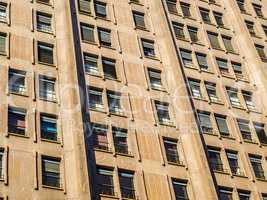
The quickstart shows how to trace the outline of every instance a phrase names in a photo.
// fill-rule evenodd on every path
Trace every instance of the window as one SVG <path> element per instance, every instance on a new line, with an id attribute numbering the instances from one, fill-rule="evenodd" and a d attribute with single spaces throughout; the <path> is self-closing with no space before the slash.
<path id="1" fill-rule="evenodd" d="M 187 182 L 185 181 L 173 179 L 172 182 L 173 187 L 175 195 L 175 199 L 178 200 L 187 200 L 189 199 L 187 191 Z"/>
<path id="2" fill-rule="evenodd" d="M 237 119 L 238 126 L 241 133 L 243 139 L 247 141 L 252 141 L 252 136 L 250 128 L 249 121 L 241 119 Z"/>
<path id="3" fill-rule="evenodd" d="M 168 162 L 173 163 L 180 164 L 180 163 L 177 147 L 177 141 L 168 139 L 164 139 L 164 141 L 163 139 L 164 145 L 166 156 Z"/>
<path id="4" fill-rule="evenodd" d="M 239 8 L 242 13 L 246 13 L 245 7 L 245 3 L 244 0 L 236 0 Z"/>
<path id="5" fill-rule="evenodd" d="M 127 139 L 128 141 L 127 136 L 127 130 L 125 129 L 114 127 L 112 127 L 113 138 L 115 150 L 116 153 L 125 154 L 129 154 L 128 144 Z"/>
<path id="6" fill-rule="evenodd" d="M 213 149 L 209 148 L 208 151 L 208 157 L 212 170 L 216 171 L 220 171 L 223 172 L 224 170 L 223 165 L 220 154 L 220 151 L 216 149 Z"/>
<path id="7" fill-rule="evenodd" d="M 234 72 L 236 76 L 236 78 L 241 79 L 245 78 L 244 77 L 243 71 L 242 68 L 242 64 L 240 63 L 235 62 L 231 62 L 231 64 L 233 68 Z"/>
<path id="8" fill-rule="evenodd" d="M 41 114 L 40 117 L 41 134 L 41 138 L 43 139 L 55 141 L 58 141 L 57 124 L 57 117 L 50 115 L 45 114 Z"/>
<path id="9" fill-rule="evenodd" d="M 185 39 L 184 30 L 184 25 L 176 22 L 172 22 L 173 27 L 174 31 L 176 37 L 180 39 Z"/>
<path id="10" fill-rule="evenodd" d="M 195 43 L 199 41 L 198 36 L 198 28 L 194 27 L 188 26 L 188 30 L 191 42 Z"/>
<path id="11" fill-rule="evenodd" d="M 84 13 L 89 14 L 91 13 L 91 9 L 90 4 L 91 0 L 79 0 L 79 10 Z"/>
<path id="12" fill-rule="evenodd" d="M 121 194 L 122 198 L 131 199 L 136 199 L 135 193 L 134 180 L 134 173 L 132 172 L 119 171 L 119 179 Z"/>
<path id="13" fill-rule="evenodd" d="M 222 13 L 214 12 L 213 13 L 214 17 L 218 27 L 224 27 L 223 16 L 223 14 Z"/>
<path id="14" fill-rule="evenodd" d="M 169 104 L 167 103 L 156 101 L 155 102 L 155 106 L 156 110 L 159 123 L 166 124 L 168 125 L 172 123 L 171 122 L 169 111 Z"/>
<path id="15" fill-rule="evenodd" d="M 267 26 L 262 25 L 262 27 L 267 38 Z"/>
<path id="16" fill-rule="evenodd" d="M 149 68 L 148 70 L 149 80 L 151 88 L 156 89 L 162 89 L 163 87 L 161 77 L 161 71 L 154 69 Z"/>
<path id="17" fill-rule="evenodd" d="M 54 101 L 55 103 L 56 99 L 55 84 L 55 78 L 45 76 L 41 75 L 39 77 L 39 97 L 44 100 L 50 101 Z"/>
<path id="18" fill-rule="evenodd" d="M 96 55 L 88 54 L 84 53 L 84 62 L 85 72 L 86 72 L 93 75 L 99 75 L 98 62 L 98 56 Z"/>
<path id="19" fill-rule="evenodd" d="M 250 200 L 250 193 L 251 192 L 247 191 L 238 190 L 238 192 L 239 200 Z"/>
<path id="20" fill-rule="evenodd" d="M 86 42 L 90 42 L 95 43 L 94 31 L 94 27 L 93 26 L 81 23 L 80 28 L 81 26 L 81 34 L 82 40 Z"/>
<path id="21" fill-rule="evenodd" d="M 0 33 L 0 54 L 6 54 L 6 34 L 2 33 Z"/>
<path id="22" fill-rule="evenodd" d="M 263 200 L 267 200 L 267 194 L 262 194 L 262 196 Z"/>
<path id="23" fill-rule="evenodd" d="M 222 200 L 233 200 L 232 193 L 232 189 L 228 188 L 219 188 L 219 199 Z"/>
<path id="24" fill-rule="evenodd" d="M 177 1 L 175 0 L 166 0 L 167 7 L 169 12 L 172 13 L 177 14 L 178 13 L 177 10 L 177 6 L 176 8 Z"/>
<path id="25" fill-rule="evenodd" d="M 238 98 L 238 93 L 237 89 L 229 87 L 226 87 L 226 89 L 230 102 L 233 107 L 242 107 L 240 101 L 239 96 Z"/>
<path id="26" fill-rule="evenodd" d="M 145 29 L 146 26 L 145 25 L 144 13 L 142 13 L 134 11 L 133 14 L 134 21 L 135 25 L 137 28 L 141 28 Z"/>
<path id="27" fill-rule="evenodd" d="M 106 29 L 98 28 L 98 33 L 100 45 L 104 46 L 111 47 L 111 31 Z"/>
<path id="28" fill-rule="evenodd" d="M 8 110 L 8 131 L 9 133 L 13 133 L 21 135 L 25 135 L 26 123 L 26 110 L 21 108 L 9 107 Z"/>
<path id="29" fill-rule="evenodd" d="M 227 123 L 227 119 L 226 116 L 219 115 L 215 115 L 215 118 L 219 132 L 221 136 L 224 136 L 229 137 L 230 134 Z"/>
<path id="30" fill-rule="evenodd" d="M 24 71 L 13 69 L 9 69 L 9 83 L 8 81 L 9 88 L 9 92 L 12 93 L 20 94 L 25 95 L 26 93 L 26 85 L 25 80 L 26 72 Z"/>
<path id="31" fill-rule="evenodd" d="M 236 152 L 228 151 L 226 153 L 227 157 L 230 167 L 231 171 L 233 175 L 243 175 L 243 173 L 241 171 L 241 167 L 240 169 L 238 158 L 238 154 Z"/>
<path id="32" fill-rule="evenodd" d="M 227 52 L 235 52 L 232 44 L 232 38 L 227 36 L 222 36 L 222 38 L 225 48 Z"/>
<path id="33" fill-rule="evenodd" d="M 121 94 L 118 92 L 108 91 L 107 94 L 108 101 L 109 111 L 110 113 L 121 114 L 122 114 L 123 110 L 122 112 L 121 101 Z"/>
<path id="34" fill-rule="evenodd" d="M 56 158 L 52 158 L 44 156 L 42 156 L 42 183 L 43 185 L 52 187 L 61 188 L 61 182 L 60 165 L 60 159 Z"/>
<path id="35" fill-rule="evenodd" d="M 189 79 L 189 84 L 191 91 L 191 93 L 193 97 L 201 99 L 202 97 L 201 89 L 200 85 L 200 81 L 195 80 L 191 79 L 190 81 Z"/>
<path id="36" fill-rule="evenodd" d="M 155 57 L 154 43 L 153 41 L 143 40 L 142 38 L 142 44 L 144 55 L 148 57 Z"/>
<path id="37" fill-rule="evenodd" d="M 259 45 L 255 44 L 255 47 L 259 55 L 262 60 L 262 61 L 266 62 L 267 60 L 266 54 L 265 53 L 264 46 Z"/>
<path id="38" fill-rule="evenodd" d="M 265 144 L 267 144 L 267 136 L 265 130 L 265 125 L 261 123 L 254 123 L 254 127 L 257 135 L 259 139 L 260 143 Z"/>
<path id="39" fill-rule="evenodd" d="M 112 169 L 102 168 L 98 167 L 96 176 L 97 186 L 98 194 L 102 194 L 106 195 L 115 196 L 114 186 L 113 177 L 113 171 Z"/>
<path id="40" fill-rule="evenodd" d="M 96 110 L 99 111 L 104 111 L 104 106 L 102 96 L 102 91 L 103 93 L 102 89 L 97 88 L 93 87 L 90 87 L 89 90 L 89 105 L 90 109 Z"/>
<path id="41" fill-rule="evenodd" d="M 263 169 L 262 164 L 261 157 L 254 155 L 250 155 L 249 157 L 254 173 L 256 178 L 259 179 L 264 179 L 265 181 L 265 173 Z"/>
<path id="42" fill-rule="evenodd" d="M 6 22 L 7 20 L 7 5 L 5 4 L 0 3 L 0 21 L 2 22 Z"/>
<path id="43" fill-rule="evenodd" d="M 102 2 L 95 2 L 95 12 L 96 16 L 101 18 L 105 18 L 107 17 L 106 4 Z"/>
<path id="44" fill-rule="evenodd" d="M 109 149 L 108 139 L 107 137 L 108 127 L 105 125 L 93 123 L 92 126 L 93 141 L 93 145 L 95 149 L 99 149 L 108 151 Z"/>
<path id="45" fill-rule="evenodd" d="M 102 58 L 102 63 L 103 67 L 104 77 L 108 79 L 117 79 L 116 66 L 116 61 L 112 59 L 106 58 Z"/>
<path id="46" fill-rule="evenodd" d="M 228 61 L 223 59 L 217 58 L 216 57 L 216 61 L 218 66 L 221 73 L 222 74 L 227 74 L 225 75 L 229 74 L 229 70 L 227 62 Z"/>
<path id="47" fill-rule="evenodd" d="M 216 89 L 216 84 L 207 82 L 206 81 L 205 85 L 209 98 L 210 102 L 219 102 L 219 100 Z"/>
<path id="48" fill-rule="evenodd" d="M 222 49 L 221 48 L 218 38 L 218 34 L 210 32 L 207 32 L 209 40 L 211 44 L 212 48 L 218 49 Z"/>
<path id="49" fill-rule="evenodd" d="M 254 28 L 254 22 L 248 21 L 246 19 L 245 23 L 248 30 L 251 36 L 255 36 L 256 34 Z"/>
<path id="50" fill-rule="evenodd" d="M 193 68 L 192 53 L 191 51 L 180 49 L 180 51 L 183 63 L 185 67 L 188 67 Z"/>
<path id="51" fill-rule="evenodd" d="M 37 2 L 38 2 L 49 5 L 51 0 L 37 0 Z"/>
<path id="52" fill-rule="evenodd" d="M 184 17 L 191 17 L 190 8 L 190 4 L 182 3 L 183 2 L 180 3 L 182 11 Z"/>
<path id="53" fill-rule="evenodd" d="M 207 55 L 205 54 L 200 53 L 196 53 L 196 57 L 198 62 L 198 64 L 201 70 L 207 71 L 209 67 L 208 66 L 207 59 Z"/>
<path id="54" fill-rule="evenodd" d="M 54 64 L 53 46 L 53 45 L 40 42 L 38 42 L 38 61 L 42 63 L 49 64 Z"/>
<path id="55" fill-rule="evenodd" d="M 202 19 L 205 23 L 211 23 L 211 22 L 209 14 L 210 11 L 206 9 L 200 8 L 200 12 Z"/>
<path id="56" fill-rule="evenodd" d="M 249 111 L 250 110 L 255 110 L 255 106 L 256 107 L 253 100 L 253 93 L 251 92 L 246 91 L 242 91 L 242 94 L 245 101 L 246 105 Z"/>
<path id="57" fill-rule="evenodd" d="M 0 180 L 4 179 L 4 150 L 2 149 L 0 149 Z"/>
<path id="58" fill-rule="evenodd" d="M 36 15 L 37 26 L 37 30 L 47 32 L 51 32 L 52 30 L 52 16 L 48 14 L 39 12 L 37 12 Z"/>
<path id="59" fill-rule="evenodd" d="M 210 113 L 204 112 L 199 111 L 198 114 L 199 122 L 201 130 L 204 133 L 212 133 L 213 131 L 213 130 L 210 118 Z"/>
<path id="60" fill-rule="evenodd" d="M 261 18 L 264 18 L 264 15 L 263 14 L 261 5 L 256 4 L 252 4 L 254 9 L 257 16 Z"/>

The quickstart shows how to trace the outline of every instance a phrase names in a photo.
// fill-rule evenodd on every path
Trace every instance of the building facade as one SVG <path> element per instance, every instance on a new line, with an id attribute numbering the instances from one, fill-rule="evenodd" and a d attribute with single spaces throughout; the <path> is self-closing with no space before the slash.
<path id="1" fill-rule="evenodd" d="M 0 96 L 1 100 L 0 133 L 0 199 L 76 199 L 94 199 L 189 200 L 267 200 L 267 131 L 265 126 L 267 113 L 265 100 L 267 88 L 266 54 L 267 34 L 267 1 L 261 0 L 96 0 L 0 0 Z"/>

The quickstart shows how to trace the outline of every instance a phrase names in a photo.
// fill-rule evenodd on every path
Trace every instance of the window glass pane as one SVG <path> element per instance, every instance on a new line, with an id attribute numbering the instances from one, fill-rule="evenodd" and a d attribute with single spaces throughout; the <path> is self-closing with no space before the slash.
<path id="1" fill-rule="evenodd" d="M 106 46 L 111 46 L 111 34 L 109 30 L 107 30 L 99 29 L 98 32 L 99 36 L 100 44 Z"/>
<path id="2" fill-rule="evenodd" d="M 199 65 L 201 69 L 207 70 L 208 68 L 207 58 L 205 54 L 196 53 L 197 60 Z"/>
<path id="3" fill-rule="evenodd" d="M 91 74 L 95 75 L 99 75 L 98 62 L 98 56 L 94 55 L 86 54 L 84 54 L 84 63 L 85 71 Z"/>
<path id="4" fill-rule="evenodd" d="M 53 54 L 53 46 L 51 45 L 40 43 L 38 43 L 38 61 L 42 63 L 52 64 L 54 63 Z"/>
<path id="5" fill-rule="evenodd" d="M 145 56 L 154 57 L 155 57 L 154 42 L 143 40 L 142 41 L 142 45 L 144 53 Z"/>
<path id="6" fill-rule="evenodd" d="M 52 187 L 56 187 L 60 188 L 61 187 L 60 178 L 60 161 L 58 160 L 46 158 L 42 158 L 42 181 L 43 185 L 51 186 Z"/>
<path id="7" fill-rule="evenodd" d="M 218 39 L 218 35 L 214 33 L 208 32 L 208 37 L 210 41 L 212 48 L 219 49 L 221 49 L 220 44 Z"/>
<path id="8" fill-rule="evenodd" d="M 107 135 L 108 127 L 105 125 L 104 125 L 93 123 L 92 125 L 93 141 L 94 148 L 105 150 L 109 150 L 109 147 Z"/>
<path id="9" fill-rule="evenodd" d="M 143 13 L 133 12 L 133 15 L 136 28 L 137 27 L 145 28 L 145 24 L 144 15 Z"/>
<path id="10" fill-rule="evenodd" d="M 6 35 L 2 34 L 0 34 L 0 53 L 6 53 Z"/>
<path id="11" fill-rule="evenodd" d="M 108 100 L 109 110 L 111 113 L 115 113 L 122 114 L 121 101 L 120 103 L 121 99 L 121 94 L 117 92 L 109 91 L 107 93 Z"/>
<path id="12" fill-rule="evenodd" d="M 104 76 L 105 78 L 116 79 L 117 79 L 117 75 L 116 71 L 115 60 L 110 59 L 106 58 L 103 58 L 102 61 Z"/>
<path id="13" fill-rule="evenodd" d="M 16 93 L 24 95 L 26 94 L 26 89 L 25 78 L 26 72 L 20 70 L 10 69 L 9 72 L 9 83 L 8 81 L 9 88 L 9 92 Z"/>
<path id="14" fill-rule="evenodd" d="M 106 4 L 98 2 L 95 2 L 95 11 L 97 16 L 100 17 L 104 17 L 105 18 L 107 14 L 106 11 Z"/>
<path id="15" fill-rule="evenodd" d="M 91 12 L 90 3 L 92 1 L 88 0 L 79 0 L 79 7 L 80 11 L 87 13 L 90 13 Z"/>
<path id="16" fill-rule="evenodd" d="M 155 104 L 156 109 L 159 122 L 164 124 L 168 124 L 172 123 L 170 121 L 169 109 L 169 105 L 166 103 L 156 101 Z"/>
<path id="17" fill-rule="evenodd" d="M 157 89 L 161 89 L 162 87 L 161 75 L 161 71 L 156 70 L 152 69 L 148 69 L 148 72 L 150 84 L 152 88 Z"/>
<path id="18" fill-rule="evenodd" d="M 41 13 L 37 13 L 37 29 L 42 31 L 51 32 L 52 28 L 51 19 L 52 21 L 52 16 L 47 14 Z"/>
<path id="19" fill-rule="evenodd" d="M 51 77 L 48 77 L 41 75 L 39 77 L 39 97 L 45 100 L 52 101 L 56 101 L 55 84 L 55 79 Z"/>
<path id="20" fill-rule="evenodd" d="M 172 181 L 172 182 L 175 195 L 176 199 L 177 200 L 186 200 L 190 199 L 188 197 L 187 188 L 187 184 L 186 182 L 182 182 L 175 180 Z"/>
<path id="21" fill-rule="evenodd" d="M 218 127 L 220 134 L 225 135 L 229 135 L 229 130 L 227 124 L 226 117 L 220 116 L 215 116 Z"/>
<path id="22" fill-rule="evenodd" d="M 191 41 L 194 42 L 194 43 L 199 41 L 198 36 L 198 29 L 197 28 L 188 26 L 188 30 Z"/>
<path id="23" fill-rule="evenodd" d="M 43 114 L 40 116 L 41 132 L 41 136 L 44 140 L 45 139 L 56 141 L 58 140 L 57 129 L 57 118 L 52 116 L 44 115 Z"/>
<path id="24" fill-rule="evenodd" d="M 25 119 L 26 121 L 26 111 L 25 109 L 10 107 L 8 109 L 8 132 L 23 135 L 25 135 L 26 124 Z"/>
<path id="25" fill-rule="evenodd" d="M 114 186 L 113 177 L 113 170 L 104 168 L 98 168 L 97 171 L 96 180 L 97 178 L 97 186 L 98 192 L 99 194 L 103 194 L 113 196 L 115 196 Z"/>
<path id="26" fill-rule="evenodd" d="M 95 42 L 94 33 L 94 27 L 88 25 L 82 24 L 81 25 L 81 30 L 82 40 L 88 42 Z"/>
<path id="27" fill-rule="evenodd" d="M 115 149 L 115 151 L 116 153 L 129 154 L 127 140 L 127 131 L 128 130 L 119 128 L 113 127 L 112 128 L 113 138 Z"/>
<path id="28" fill-rule="evenodd" d="M 0 21 L 2 22 L 6 22 L 7 18 L 7 6 L 4 4 L 0 4 Z"/>
<path id="29" fill-rule="evenodd" d="M 222 37 L 224 44 L 224 45 L 227 51 L 232 52 L 234 52 L 234 49 L 232 45 L 232 39 L 229 37 L 224 36 Z"/>
<path id="30" fill-rule="evenodd" d="M 122 198 L 133 199 L 135 199 L 135 195 L 134 182 L 134 175 L 133 173 L 125 172 L 119 172 L 119 179 L 121 192 Z"/>

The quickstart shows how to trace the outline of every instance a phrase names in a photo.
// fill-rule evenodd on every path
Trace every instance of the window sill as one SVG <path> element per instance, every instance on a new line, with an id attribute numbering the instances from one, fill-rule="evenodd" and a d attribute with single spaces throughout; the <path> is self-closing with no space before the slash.
<path id="1" fill-rule="evenodd" d="M 87 75 L 94 76 L 99 78 L 103 78 L 103 75 L 99 74 L 96 74 L 85 71 L 86 76 Z"/>
<path id="2" fill-rule="evenodd" d="M 229 74 L 225 73 L 220 73 L 221 77 L 223 77 L 235 80 L 235 77 L 232 75 L 228 73 Z"/>
<path id="3" fill-rule="evenodd" d="M 94 41 L 82 40 L 82 43 L 84 43 L 97 46 L 98 44 Z"/>
<path id="4" fill-rule="evenodd" d="M 217 50 L 221 52 L 225 52 L 222 48 L 216 47 L 214 47 L 210 46 L 209 49 Z"/>
<path id="5" fill-rule="evenodd" d="M 7 18 L 6 20 L 0 20 L 0 23 L 4 24 L 8 24 Z"/>
<path id="6" fill-rule="evenodd" d="M 128 154 L 124 153 L 115 152 L 114 155 L 114 157 L 117 157 L 117 155 L 131 158 L 134 158 L 134 156 L 130 151 Z"/>
<path id="7" fill-rule="evenodd" d="M 225 51 L 227 55 L 228 54 L 239 55 L 239 53 L 232 51 L 230 51 L 227 50 Z"/>
<path id="8" fill-rule="evenodd" d="M 175 126 L 173 122 L 166 123 L 164 122 L 158 122 L 157 124 L 162 126 L 173 127 L 174 129 Z"/>
<path id="9" fill-rule="evenodd" d="M 213 131 L 211 132 L 202 131 L 203 134 L 217 137 L 220 136 Z"/>
<path id="10" fill-rule="evenodd" d="M 79 9 L 79 13 L 85 15 L 89 16 L 93 16 L 91 12 L 89 11 L 87 11 Z"/>
<path id="11" fill-rule="evenodd" d="M 25 94 L 20 93 L 12 91 L 9 91 L 7 94 L 8 96 L 12 94 L 12 95 L 16 95 L 25 97 L 29 97 L 29 95 L 27 93 Z"/>
<path id="12" fill-rule="evenodd" d="M 112 116 L 111 115 L 122 117 L 127 118 L 127 116 L 122 112 L 118 113 L 120 112 L 110 112 L 109 110 L 108 115 L 108 116 Z"/>
<path id="13" fill-rule="evenodd" d="M 114 199 L 121 199 L 117 196 L 109 195 L 103 194 L 99 194 L 100 197 L 102 197 Z"/>
<path id="14" fill-rule="evenodd" d="M 244 110 L 242 111 L 246 110 L 244 107 L 240 106 L 231 105 L 232 108 L 240 110 Z"/>
<path id="15" fill-rule="evenodd" d="M 0 55 L 5 56 L 7 56 L 7 53 L 5 52 L 0 52 Z"/>
<path id="16" fill-rule="evenodd" d="M 214 26 L 212 27 L 217 27 L 217 25 L 210 22 L 201 21 L 200 23 L 207 25 Z"/>
<path id="17" fill-rule="evenodd" d="M 140 30 L 148 32 L 151 32 L 145 27 L 140 26 L 136 26 L 135 25 L 134 30 Z"/>
<path id="18" fill-rule="evenodd" d="M 110 80 L 118 82 L 121 82 L 121 80 L 117 78 L 107 77 L 103 76 L 103 80 Z"/>
<path id="19" fill-rule="evenodd" d="M 38 60 L 38 64 L 49 66 L 54 67 L 56 67 L 54 63 L 47 63 L 39 61 Z"/>
<path id="20" fill-rule="evenodd" d="M 107 150 L 98 148 L 96 147 L 92 148 L 96 151 L 101 152 L 108 153 L 112 154 L 113 153 L 111 149 L 108 148 Z"/>
<path id="21" fill-rule="evenodd" d="M 144 55 L 144 58 L 150 59 L 158 61 L 161 61 L 155 56 L 148 56 Z"/>
<path id="22" fill-rule="evenodd" d="M 108 16 L 97 16 L 97 14 L 94 18 L 97 20 L 103 20 L 108 22 L 112 21 L 106 17 Z"/>
<path id="23" fill-rule="evenodd" d="M 252 144 L 257 144 L 259 143 L 252 140 L 251 142 L 251 140 L 247 140 L 243 139 L 244 144 L 245 143 Z"/>
<path id="24" fill-rule="evenodd" d="M 261 143 L 260 141 L 260 147 L 267 147 L 267 143 Z"/>
<path id="25" fill-rule="evenodd" d="M 215 101 L 213 101 L 209 100 L 209 104 L 215 104 L 220 105 L 224 105 L 224 104 L 221 100 Z"/>
<path id="26" fill-rule="evenodd" d="M 173 162 L 168 162 L 170 161 L 166 162 L 170 165 L 178 166 L 182 167 L 186 167 L 185 166 L 182 162 L 177 163 Z"/>
<path id="27" fill-rule="evenodd" d="M 198 45 L 204 47 L 205 45 L 199 41 L 191 41 L 190 44 L 194 45 Z"/>
<path id="28" fill-rule="evenodd" d="M 40 97 L 39 96 L 39 100 L 45 101 L 46 102 L 57 103 L 57 100 L 52 100 Z"/>
<path id="29" fill-rule="evenodd" d="M 25 135 L 15 133 L 9 132 L 8 131 L 8 136 L 11 136 L 9 135 L 23 138 L 28 138 L 26 139 L 31 138 L 29 136 L 25 134 Z"/>
<path id="30" fill-rule="evenodd" d="M 204 72 L 205 73 L 214 74 L 214 72 L 208 69 L 204 69 L 200 68 L 199 71 L 200 73 Z"/>
<path id="31" fill-rule="evenodd" d="M 217 28 L 226 30 L 230 30 L 230 28 L 228 28 L 225 26 L 221 25 L 217 25 Z"/>
<path id="32" fill-rule="evenodd" d="M 192 96 L 192 98 L 196 100 L 200 100 L 203 101 L 208 102 L 208 100 L 204 98 Z"/>
<path id="33" fill-rule="evenodd" d="M 89 108 L 90 111 L 100 112 L 102 113 L 106 113 L 108 112 L 104 110 L 106 109 L 101 109 L 93 108 Z"/>
<path id="34" fill-rule="evenodd" d="M 267 182 L 267 179 L 257 178 L 255 179 L 258 181 Z"/>
<path id="35" fill-rule="evenodd" d="M 130 4 L 135 4 L 138 5 L 143 6 L 145 5 L 139 2 L 129 0 L 131 1 L 127 2 Z"/>
<path id="36" fill-rule="evenodd" d="M 229 136 L 224 135 L 221 135 L 220 134 L 219 139 L 223 139 L 236 140 L 235 138 L 229 135 Z"/>
<path id="37" fill-rule="evenodd" d="M 189 19 L 195 21 L 197 20 L 191 16 L 183 16 L 183 19 Z"/>
<path id="38" fill-rule="evenodd" d="M 250 112 L 253 113 L 261 114 L 263 113 L 255 109 L 247 109 L 247 112 L 250 113 Z"/>
<path id="39" fill-rule="evenodd" d="M 234 178 L 236 177 L 241 178 L 248 178 L 248 177 L 244 175 L 232 174 L 231 177 Z"/>
<path id="40" fill-rule="evenodd" d="M 166 88 L 162 87 L 161 88 L 159 87 L 154 87 L 150 85 L 150 89 L 152 90 L 164 92 L 167 92 Z"/>
<path id="41" fill-rule="evenodd" d="M 177 37 L 176 35 L 176 39 L 181 41 L 190 42 L 189 40 L 184 37 Z"/>
<path id="42" fill-rule="evenodd" d="M 58 144 L 62 143 L 58 140 L 57 141 L 43 138 L 41 138 L 41 141 L 51 143 Z"/>
<path id="43" fill-rule="evenodd" d="M 37 3 L 49 6 L 53 6 L 52 5 L 50 2 L 48 3 L 38 0 L 36 0 Z"/>
<path id="44" fill-rule="evenodd" d="M 46 185 L 42 185 L 43 188 L 51 189 L 63 191 L 63 188 L 61 187 L 55 187 Z"/>
<path id="45" fill-rule="evenodd" d="M 225 171 L 213 170 L 213 172 L 220 174 L 230 175 L 230 174 L 226 169 Z"/>
<path id="46" fill-rule="evenodd" d="M 97 46 L 100 48 L 104 48 L 112 50 L 116 50 L 114 47 L 113 48 L 111 44 L 110 46 L 101 44 Z"/>
<path id="47" fill-rule="evenodd" d="M 43 33 L 55 36 L 55 35 L 52 29 L 49 31 L 43 30 L 36 28 L 37 32 Z"/>

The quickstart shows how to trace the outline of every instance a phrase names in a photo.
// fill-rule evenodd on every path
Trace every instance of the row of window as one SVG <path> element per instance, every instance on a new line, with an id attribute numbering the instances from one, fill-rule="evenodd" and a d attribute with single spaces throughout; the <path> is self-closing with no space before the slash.
<path id="1" fill-rule="evenodd" d="M 8 106 L 8 133 L 22 136 L 26 136 L 28 135 L 27 130 L 27 110 L 22 108 Z M 58 142 L 60 141 L 60 136 L 58 132 L 58 129 L 57 116 L 50 114 L 44 113 L 40 113 L 39 117 L 40 129 L 40 136 L 42 140 L 44 140 Z"/>
<path id="2" fill-rule="evenodd" d="M 93 141 L 94 147 L 97 150 L 102 150 L 110 152 L 112 151 L 111 144 L 113 144 L 115 153 L 122 155 L 128 155 L 133 156 L 132 152 L 130 151 L 131 147 L 129 147 L 129 140 L 128 133 L 127 129 L 120 128 L 116 127 L 111 127 L 111 132 L 112 136 L 110 137 L 109 127 L 106 125 L 99 124 L 97 123 L 93 123 L 92 126 Z M 168 163 L 178 165 L 182 165 L 182 162 L 179 156 L 178 149 L 178 143 L 177 139 L 167 138 L 163 138 L 163 142 L 165 151 L 166 159 Z M 112 141 L 109 141 L 109 138 L 112 138 Z"/>
<path id="3" fill-rule="evenodd" d="M 214 147 L 208 147 L 208 158 L 211 169 L 216 172 L 220 172 L 229 173 L 226 166 L 223 162 L 222 156 L 223 157 L 224 156 L 221 151 L 222 150 Z M 238 152 L 230 150 L 225 150 L 228 162 L 231 172 L 232 175 L 245 177 L 246 175 L 244 168 L 242 164 L 241 160 L 238 155 L 239 155 Z M 264 169 L 264 167 L 265 163 L 262 163 L 262 157 L 258 155 L 250 154 L 249 155 L 249 160 L 254 173 L 256 179 L 261 180 L 266 180 L 266 173 Z"/>
<path id="4" fill-rule="evenodd" d="M 119 190 L 115 187 L 114 180 L 114 176 L 118 176 L 120 193 L 121 193 L 121 197 L 124 199 L 137 199 L 136 193 L 135 190 L 135 176 L 134 172 L 130 171 L 127 171 L 119 169 L 117 174 L 115 173 L 113 168 L 98 166 L 97 169 L 96 179 L 97 181 L 97 191 L 99 195 L 104 195 L 113 196 L 117 197 L 119 195 L 115 192 Z M 172 178 L 172 184 L 175 196 L 177 200 L 188 200 L 187 184 L 187 180 L 180 180 Z"/>
<path id="5" fill-rule="evenodd" d="M 62 159 L 45 155 L 41 155 L 41 165 L 42 185 L 46 187 L 58 188 L 61 189 L 63 188 L 63 175 Z M 6 171 L 7 173 L 6 167 L 8 167 L 7 161 L 8 162 L 7 154 L 6 154 L 4 149 L 0 149 L 0 180 L 4 180 L 7 176 Z"/>
<path id="6" fill-rule="evenodd" d="M 27 73 L 24 71 L 16 69 L 11 68 L 9 69 L 8 78 L 8 89 L 9 93 L 23 95 L 28 95 L 28 90 L 27 77 Z M 39 79 L 38 83 L 39 89 L 39 97 L 40 99 L 52 102 L 56 102 L 57 101 L 56 90 L 56 85 L 55 87 L 56 82 L 56 78 L 48 76 L 43 75 L 39 75 Z"/>
<path id="7" fill-rule="evenodd" d="M 265 19 L 264 12 L 262 10 L 262 6 L 258 4 L 254 3 L 252 3 L 252 6 L 255 12 L 256 16 L 260 18 Z M 246 0 L 236 0 L 238 6 L 241 12 L 242 13 L 246 14 L 248 13 L 247 10 Z"/>
<path id="8" fill-rule="evenodd" d="M 222 101 L 219 96 L 218 93 L 219 93 L 215 83 L 209 82 L 204 82 L 204 86 L 202 86 L 202 83 L 198 80 L 189 78 L 188 80 L 191 91 L 191 95 L 196 98 L 199 99 L 206 99 L 204 94 L 206 93 L 208 97 L 210 102 L 217 103 L 222 103 Z M 254 101 L 253 94 L 252 92 L 243 90 L 239 93 L 238 89 L 232 87 L 226 86 L 225 89 L 228 95 L 230 104 L 234 107 L 237 108 L 245 108 L 250 111 L 257 111 L 257 107 Z M 244 101 L 245 105 L 242 105 Z"/>

